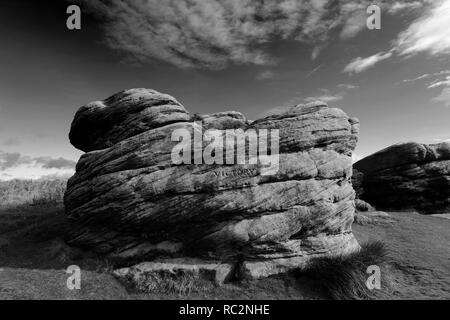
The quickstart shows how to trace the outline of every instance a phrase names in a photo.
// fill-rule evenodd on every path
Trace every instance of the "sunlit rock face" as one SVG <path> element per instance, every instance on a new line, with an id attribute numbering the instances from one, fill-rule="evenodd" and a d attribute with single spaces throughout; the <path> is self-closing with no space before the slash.
<path id="1" fill-rule="evenodd" d="M 428 145 L 411 142 L 394 145 L 363 159 L 355 164 L 356 170 L 361 173 L 358 183 L 363 191 L 361 197 L 379 209 L 386 210 L 414 210 L 424 214 L 441 213 L 450 213 L 450 143 L 444 143 Z"/>
<path id="2" fill-rule="evenodd" d="M 249 121 L 239 112 L 225 112 L 209 115 L 191 115 L 174 97 L 147 89 L 131 89 L 119 93 L 105 100 L 91 103 L 79 109 L 71 126 L 70 139 L 74 146 L 86 152 L 78 162 L 75 175 L 69 180 L 65 198 L 66 211 L 74 226 L 69 243 L 91 249 L 115 258 L 150 261 L 162 258 L 176 259 L 190 257 L 236 265 L 241 274 L 251 277 L 261 277 L 305 266 L 311 257 L 344 254 L 359 248 L 351 230 L 354 214 L 354 192 L 351 184 L 352 162 L 351 155 L 356 145 L 359 126 L 358 120 L 348 117 L 341 109 L 329 108 L 325 103 L 314 103 L 292 107 L 255 121 Z M 194 159 L 198 148 L 206 152 L 212 140 L 205 139 L 207 130 L 213 130 L 216 138 L 224 142 L 212 152 L 217 157 L 223 151 L 224 164 L 193 160 L 191 164 L 174 162 L 173 150 L 181 145 L 180 139 L 174 139 L 174 132 L 186 132 L 192 137 L 199 136 L 204 138 L 190 150 Z M 226 159 L 230 145 L 237 150 L 245 150 L 250 159 L 250 139 L 228 139 L 230 134 L 226 129 L 234 129 L 238 132 L 257 132 L 259 143 L 263 133 L 276 132 L 278 139 L 266 138 L 270 143 L 269 154 L 276 165 L 267 170 L 267 162 L 262 161 L 241 163 L 238 158 Z"/>

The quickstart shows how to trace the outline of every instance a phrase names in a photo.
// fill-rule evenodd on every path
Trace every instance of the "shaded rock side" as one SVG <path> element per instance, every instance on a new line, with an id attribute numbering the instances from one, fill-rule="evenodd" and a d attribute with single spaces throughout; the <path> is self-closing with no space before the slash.
<path id="1" fill-rule="evenodd" d="M 77 165 L 76 174 L 69 180 L 65 198 L 66 211 L 74 226 L 69 243 L 89 248 L 118 259 L 148 259 L 194 257 L 202 259 L 264 266 L 264 271 L 254 270 L 246 273 L 265 276 L 272 273 L 283 272 L 294 265 L 301 265 L 313 256 L 345 253 L 359 248 L 351 230 L 354 214 L 354 193 L 351 183 L 352 164 L 351 155 L 356 145 L 359 123 L 355 118 L 349 118 L 341 109 L 329 108 L 324 102 L 296 106 L 265 118 L 250 122 L 239 112 L 224 112 L 211 115 L 189 115 L 171 96 L 144 89 L 130 89 L 98 103 L 92 111 L 83 106 L 77 113 L 71 129 L 71 137 L 90 136 L 86 141 L 71 139 L 76 147 L 89 152 L 83 154 Z M 175 165 L 171 158 L 171 150 L 180 142 L 170 139 L 175 129 L 185 129 L 193 135 L 200 130 L 200 121 L 205 129 L 253 129 L 259 132 L 265 129 L 279 129 L 279 169 L 271 175 L 263 174 L 266 169 L 264 164 L 187 164 Z M 161 110 L 170 101 L 177 108 L 178 112 Z"/>
<path id="2" fill-rule="evenodd" d="M 444 143 L 429 145 L 412 142 L 394 145 L 365 158 L 354 165 L 355 169 L 360 173 L 358 183 L 362 189 L 361 198 L 381 210 L 414 210 L 424 214 L 439 213 L 450 213 L 450 143 Z"/>

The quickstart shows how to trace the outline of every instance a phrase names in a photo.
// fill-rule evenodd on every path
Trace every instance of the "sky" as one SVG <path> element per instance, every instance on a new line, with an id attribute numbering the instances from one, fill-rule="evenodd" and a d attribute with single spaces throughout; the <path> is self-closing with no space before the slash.
<path id="1" fill-rule="evenodd" d="M 40 1 L 2 0 L 0 8 L 0 179 L 70 176 L 81 153 L 69 143 L 68 134 L 73 117 L 78 108 L 89 102 L 103 99 L 123 89 L 136 88 L 150 88 L 173 95 L 192 113 L 211 113 L 229 110 L 241 111 L 250 119 L 256 119 L 276 108 L 285 107 L 316 100 L 326 101 L 331 107 L 338 107 L 361 121 L 361 132 L 354 158 L 359 159 L 395 143 L 411 141 L 430 143 L 450 141 L 450 0 L 373 1 L 357 0 L 340 1 L 336 0 L 112 0 L 44 0 Z M 66 7 L 75 3 L 81 8 L 81 30 L 68 30 Z M 367 7 L 376 3 L 381 9 L 381 30 L 370 30 L 367 26 Z"/>

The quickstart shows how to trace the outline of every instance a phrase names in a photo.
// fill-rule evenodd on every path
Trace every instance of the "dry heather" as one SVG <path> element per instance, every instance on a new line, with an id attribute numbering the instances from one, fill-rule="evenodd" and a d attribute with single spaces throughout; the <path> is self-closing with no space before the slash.
<path id="1" fill-rule="evenodd" d="M 326 257 L 314 259 L 308 269 L 300 273 L 316 282 L 331 299 L 339 300 L 358 299 L 373 299 L 377 298 L 377 291 L 368 289 L 366 285 L 368 274 L 366 273 L 367 267 L 373 265 L 380 266 L 385 264 L 387 255 L 387 250 L 383 242 L 376 241 L 363 244 L 358 252 L 346 256 Z M 383 287 L 389 287 L 388 277 L 383 276 Z"/>
<path id="2" fill-rule="evenodd" d="M 29 180 L 17 180 L 5 181 L 0 181 L 0 207 L 11 207 L 32 206 L 53 205 L 62 203 L 64 194 L 66 188 L 67 180 L 63 179 L 51 179 Z"/>

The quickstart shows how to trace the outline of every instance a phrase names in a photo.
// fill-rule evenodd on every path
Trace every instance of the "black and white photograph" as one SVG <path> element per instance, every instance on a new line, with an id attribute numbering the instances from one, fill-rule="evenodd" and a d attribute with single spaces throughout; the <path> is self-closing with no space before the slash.
<path id="1" fill-rule="evenodd" d="M 272 318 L 285 308 L 299 309 L 310 300 L 450 300 L 450 0 L 41 0 L 2 0 L 0 6 L 0 301 L 23 300 L 144 300 L 149 303 L 165 302 L 166 318 Z"/>

